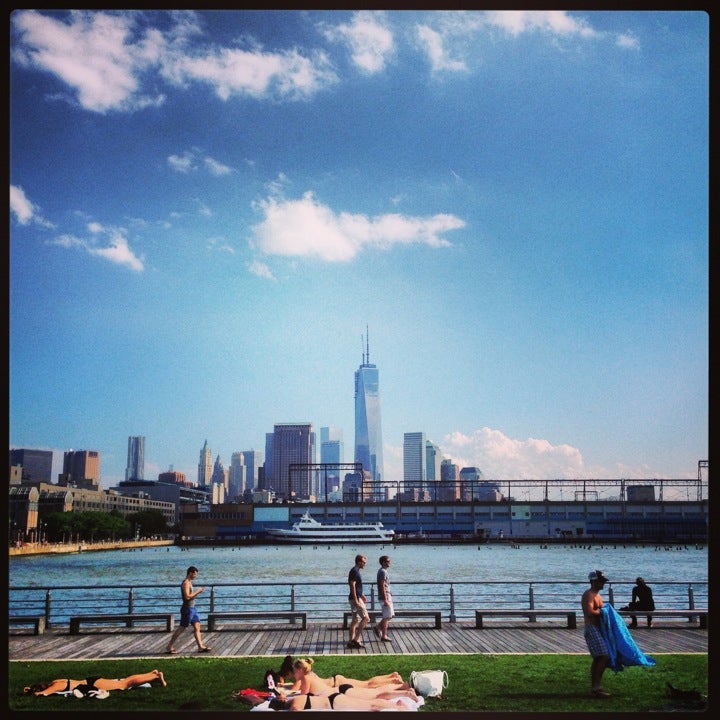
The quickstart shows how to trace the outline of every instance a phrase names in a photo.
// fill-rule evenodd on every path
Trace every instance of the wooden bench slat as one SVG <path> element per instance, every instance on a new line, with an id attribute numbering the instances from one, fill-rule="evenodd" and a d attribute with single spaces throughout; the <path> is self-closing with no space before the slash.
<path id="1" fill-rule="evenodd" d="M 36 635 L 44 634 L 46 627 L 46 619 L 44 615 L 40 616 L 9 616 L 9 624 L 14 625 L 33 625 L 33 633 Z"/>
<path id="2" fill-rule="evenodd" d="M 299 611 L 224 611 L 209 613 L 207 622 L 208 632 L 215 631 L 217 626 L 217 621 L 220 620 L 282 619 L 286 619 L 293 623 L 297 620 L 301 620 L 301 629 L 307 630 L 307 613 Z"/>
<path id="3" fill-rule="evenodd" d="M 475 609 L 475 627 L 479 629 L 483 628 L 483 617 L 488 616 L 523 617 L 527 617 L 534 622 L 536 616 L 551 617 L 556 617 L 565 616 L 567 620 L 567 627 L 574 630 L 577 626 L 577 611 L 573 609 L 557 609 L 501 608 Z"/>
<path id="4" fill-rule="evenodd" d="M 706 629 L 708 625 L 708 612 L 707 608 L 697 609 L 667 609 L 645 610 L 623 610 L 615 608 L 618 614 L 624 617 L 637 616 L 664 617 L 673 618 L 675 617 L 680 618 L 687 617 L 690 622 L 693 618 L 697 617 L 700 628 Z"/>
<path id="5" fill-rule="evenodd" d="M 70 617 L 69 634 L 79 634 L 81 624 L 86 623 L 114 623 L 123 624 L 127 627 L 132 627 L 135 622 L 161 621 L 165 622 L 167 632 L 174 630 L 175 619 L 173 613 L 132 613 L 124 614 L 115 613 L 111 614 L 82 615 Z"/>

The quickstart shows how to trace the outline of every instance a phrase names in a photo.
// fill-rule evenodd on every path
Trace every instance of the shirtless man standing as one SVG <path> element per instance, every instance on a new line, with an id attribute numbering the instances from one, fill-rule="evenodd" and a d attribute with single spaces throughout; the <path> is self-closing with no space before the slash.
<path id="1" fill-rule="evenodd" d="M 609 651 L 601 632 L 601 609 L 604 605 L 600 592 L 607 581 L 601 570 L 595 570 L 589 573 L 590 588 L 583 593 L 581 602 L 585 625 L 584 630 L 584 637 L 593 660 L 591 666 L 591 692 L 593 696 L 600 698 L 606 698 L 611 695 L 600 686 L 603 674 L 610 661 Z"/>

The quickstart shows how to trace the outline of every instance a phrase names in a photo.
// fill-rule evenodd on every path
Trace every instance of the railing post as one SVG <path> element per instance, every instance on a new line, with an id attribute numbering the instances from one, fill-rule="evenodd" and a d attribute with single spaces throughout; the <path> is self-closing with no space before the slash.
<path id="1" fill-rule="evenodd" d="M 290 598 L 290 611 L 294 611 L 296 606 L 295 601 L 296 600 L 295 593 L 295 587 L 294 583 L 291 587 Z M 296 621 L 294 617 L 290 619 L 290 624 L 295 624 Z"/>
<path id="2" fill-rule="evenodd" d="M 529 587 L 529 609 L 531 610 L 535 608 L 534 595 L 534 589 L 533 584 L 534 583 L 530 582 Z M 537 616 L 533 614 L 529 614 L 529 622 L 536 622 Z"/>
<path id="3" fill-rule="evenodd" d="M 449 618 L 450 622 L 456 622 L 455 601 L 455 592 L 453 584 L 451 582 L 450 587 L 450 613 Z"/>
<path id="4" fill-rule="evenodd" d="M 51 627 L 50 621 L 51 607 L 51 592 L 49 588 L 46 592 L 45 601 L 45 615 L 46 627 L 49 628 Z"/>
<path id="5" fill-rule="evenodd" d="M 609 596 L 609 601 L 608 599 L 609 604 L 614 606 L 614 590 L 612 584 L 610 584 L 609 591 L 608 590 Z"/>
<path id="6" fill-rule="evenodd" d="M 210 602 L 210 608 L 209 612 L 211 613 L 215 611 L 215 587 L 211 585 Z"/>
<path id="7" fill-rule="evenodd" d="M 128 614 L 132 614 L 134 610 L 134 593 L 133 588 L 130 588 L 128 596 Z M 133 627 L 133 622 L 129 619 L 126 623 L 126 627 Z"/>
<path id="8" fill-rule="evenodd" d="M 689 583 L 688 589 L 689 609 L 695 609 L 694 595 L 694 591 L 691 583 Z M 694 622 L 696 616 L 689 616 L 688 619 L 689 622 Z"/>

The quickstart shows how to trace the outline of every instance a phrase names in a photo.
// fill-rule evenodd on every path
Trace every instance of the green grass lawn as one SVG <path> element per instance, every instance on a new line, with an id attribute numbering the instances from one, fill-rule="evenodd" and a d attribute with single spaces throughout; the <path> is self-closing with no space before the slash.
<path id="1" fill-rule="evenodd" d="M 695 709 L 672 701 L 667 692 L 667 683 L 684 690 L 696 690 L 708 695 L 708 660 L 706 654 L 680 654 L 658 655 L 654 667 L 629 667 L 618 673 L 606 671 L 603 685 L 613 695 L 606 700 L 590 697 L 589 655 L 478 655 L 382 656 L 317 656 L 314 668 L 324 678 L 335 673 L 361 678 L 397 671 L 407 680 L 413 670 L 440 669 L 448 671 L 449 683 L 441 698 L 429 698 L 421 711 L 442 712 L 645 712 Z M 188 703 L 204 711 L 248 711 L 249 707 L 233 699 L 232 692 L 245 688 L 262 689 L 265 670 L 279 668 L 283 658 L 256 657 L 244 658 L 176 657 L 158 659 L 28 662 L 12 661 L 9 665 L 9 708 L 18 711 L 172 711 Z M 156 669 L 163 671 L 168 685 L 112 692 L 109 698 L 102 700 L 58 696 L 40 697 L 22 695 L 24 685 L 60 678 L 83 679 L 90 675 L 115 678 Z"/>

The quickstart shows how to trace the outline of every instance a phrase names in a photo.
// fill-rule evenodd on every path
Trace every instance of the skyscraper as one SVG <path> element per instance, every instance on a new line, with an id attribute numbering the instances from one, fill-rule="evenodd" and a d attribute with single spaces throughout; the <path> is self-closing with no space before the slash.
<path id="1" fill-rule="evenodd" d="M 134 480 L 140 480 L 144 479 L 144 460 L 145 440 L 145 436 L 130 436 L 128 439 L 128 445 L 127 462 L 125 476 L 125 481 Z"/>
<path id="2" fill-rule="evenodd" d="M 210 487 L 213 470 L 213 462 L 211 452 L 206 439 L 204 445 L 200 452 L 198 468 L 198 478 L 197 483 L 199 487 L 204 488 Z"/>
<path id="3" fill-rule="evenodd" d="M 290 465 L 294 463 L 310 464 L 313 460 L 312 447 L 314 436 L 311 423 L 283 423 L 274 425 L 272 449 L 272 466 L 273 470 L 272 487 L 278 496 L 288 498 L 293 494 L 300 498 L 309 498 L 311 493 L 310 480 L 311 476 L 309 468 L 295 473 L 290 478 Z"/>
<path id="4" fill-rule="evenodd" d="M 354 462 L 362 463 L 363 469 L 370 472 L 371 479 L 374 483 L 378 483 L 384 479 L 380 400 L 379 391 L 379 372 L 376 365 L 370 363 L 369 344 L 369 338 L 366 338 L 366 349 L 363 353 L 362 363 L 355 373 L 355 453 Z"/>
<path id="5" fill-rule="evenodd" d="M 10 466 L 18 465 L 22 466 L 22 479 L 33 482 L 40 482 L 51 483 L 53 452 L 50 450 L 42 450 L 17 448 L 10 450 L 9 454 L 10 462 Z"/>
<path id="6" fill-rule="evenodd" d="M 409 433 L 404 433 L 403 454 L 403 477 L 405 490 L 414 491 L 421 491 L 426 489 L 427 480 L 426 449 L 426 439 L 423 432 L 413 432 Z"/>
<path id="7" fill-rule="evenodd" d="M 242 451 L 243 463 L 246 468 L 246 485 L 245 489 L 255 489 L 258 487 L 259 475 L 259 470 L 262 463 L 262 454 L 260 451 L 250 450 Z"/>
<path id="8" fill-rule="evenodd" d="M 63 466 L 63 472 L 59 479 L 59 485 L 82 487 L 97 490 L 100 486 L 100 455 L 99 451 L 77 450 L 71 450 L 64 453 Z"/>
<path id="9" fill-rule="evenodd" d="M 339 464 L 344 462 L 344 455 L 343 436 L 342 429 L 337 427 L 322 427 L 320 430 L 320 462 L 327 464 Z M 324 497 L 326 484 L 329 491 L 340 487 L 340 480 L 341 474 L 339 469 L 331 469 L 321 475 L 318 479 L 318 487 L 314 490 L 317 497 Z"/>

